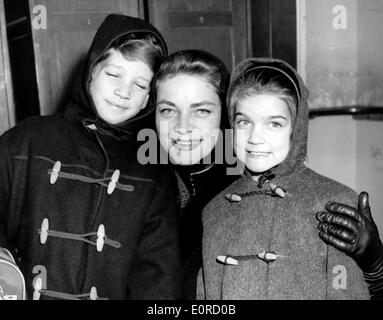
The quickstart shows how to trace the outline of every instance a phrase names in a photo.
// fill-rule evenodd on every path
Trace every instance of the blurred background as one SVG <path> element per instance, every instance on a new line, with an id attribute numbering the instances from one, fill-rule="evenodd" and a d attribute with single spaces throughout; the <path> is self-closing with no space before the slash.
<path id="1" fill-rule="evenodd" d="M 197 48 L 210 51 L 222 59 L 230 70 L 245 57 L 262 56 L 284 59 L 297 69 L 308 85 L 310 92 L 310 112 L 309 141 L 307 165 L 320 173 L 342 182 L 359 192 L 365 190 L 369 192 L 373 216 L 383 236 L 383 0 L 146 0 L 0 0 L 0 134 L 29 116 L 50 114 L 61 110 L 70 95 L 74 74 L 89 46 L 96 30 L 108 13 L 119 13 L 140 17 L 150 22 L 158 28 L 167 42 L 170 53 L 180 49 Z"/>

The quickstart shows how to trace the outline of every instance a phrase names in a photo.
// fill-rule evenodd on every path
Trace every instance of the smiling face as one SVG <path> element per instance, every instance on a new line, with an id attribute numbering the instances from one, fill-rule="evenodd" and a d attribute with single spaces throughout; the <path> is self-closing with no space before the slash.
<path id="1" fill-rule="evenodd" d="M 281 163 L 287 158 L 290 148 L 290 139 L 292 128 L 291 116 L 287 104 L 281 99 L 274 95 L 260 94 L 245 97 L 239 100 L 235 109 L 234 124 L 234 146 L 236 154 L 239 159 L 255 176 L 259 175 Z"/>
<path id="2" fill-rule="evenodd" d="M 156 121 L 156 125 L 159 136 L 160 143 L 174 163 L 182 165 L 190 165 L 198 163 L 209 154 L 217 142 L 219 130 L 221 114 L 221 105 L 220 100 L 215 88 L 202 77 L 198 76 L 180 74 L 174 77 L 162 79 L 157 84 Z"/>
<path id="3" fill-rule="evenodd" d="M 126 60 L 119 51 L 111 49 L 109 57 L 99 63 L 93 68 L 92 75 L 92 80 L 90 84 L 90 93 L 93 99 L 99 117 L 111 124 L 119 124 L 135 116 L 141 109 L 145 108 L 149 96 L 150 84 L 153 74 L 152 70 L 143 62 L 139 60 Z"/>

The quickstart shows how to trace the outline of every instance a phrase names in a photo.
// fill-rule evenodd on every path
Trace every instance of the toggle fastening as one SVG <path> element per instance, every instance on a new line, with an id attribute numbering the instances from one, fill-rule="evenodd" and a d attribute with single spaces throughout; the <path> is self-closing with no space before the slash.
<path id="1" fill-rule="evenodd" d="M 239 194 L 235 193 L 230 194 L 226 194 L 225 197 L 229 202 L 239 202 L 245 197 L 249 197 L 255 195 L 264 195 L 277 196 L 281 198 L 283 198 L 287 195 L 291 195 L 290 194 L 286 192 L 283 188 L 272 183 L 269 183 L 269 190 L 255 190 Z"/>
<path id="2" fill-rule="evenodd" d="M 55 291 L 44 289 L 42 289 L 42 282 L 41 278 L 37 278 L 34 285 L 33 300 L 39 300 L 41 296 L 42 295 L 46 296 L 60 299 L 73 300 L 86 300 L 84 299 L 93 300 L 107 300 L 104 298 L 99 298 L 98 295 L 96 287 L 91 287 L 91 289 L 89 293 L 81 294 L 71 294 Z"/>
<path id="3" fill-rule="evenodd" d="M 240 202 L 242 198 L 238 194 L 232 193 L 234 194 L 227 194 L 226 193 L 225 198 L 231 202 Z"/>
<path id="4" fill-rule="evenodd" d="M 231 256 L 219 255 L 218 257 L 217 255 L 217 260 L 222 263 L 228 265 L 238 265 L 238 260 Z"/>
<path id="5" fill-rule="evenodd" d="M 117 185 L 118 180 L 120 175 L 120 172 L 117 168 L 113 173 L 111 179 L 111 180 L 108 185 L 107 192 L 109 194 L 111 194 L 113 192 Z"/>
<path id="6" fill-rule="evenodd" d="M 102 224 L 99 225 L 97 232 L 93 232 L 84 234 L 78 234 L 49 230 L 49 222 L 47 218 L 44 218 L 41 225 L 41 229 L 37 230 L 40 234 L 40 243 L 45 244 L 49 235 L 50 236 L 62 238 L 66 239 L 77 240 L 85 242 L 92 245 L 95 245 L 98 252 L 101 252 L 105 244 L 109 245 L 116 248 L 120 248 L 121 244 L 118 242 L 107 238 L 104 225 Z M 92 241 L 85 238 L 96 235 L 97 237 L 96 241 Z"/>
<path id="7" fill-rule="evenodd" d="M 40 298 L 42 287 L 42 280 L 41 278 L 37 278 L 34 284 L 33 300 L 39 300 Z"/>
<path id="8" fill-rule="evenodd" d="M 262 260 L 268 263 L 270 262 L 274 262 L 277 258 L 277 254 L 276 256 L 275 252 L 263 252 L 258 254 L 257 253 L 257 257 Z"/>
<path id="9" fill-rule="evenodd" d="M 105 241 L 105 228 L 103 224 L 100 224 L 97 232 L 96 249 L 99 252 L 101 252 L 103 248 Z"/>
<path id="10" fill-rule="evenodd" d="M 53 184 L 57 181 L 61 167 L 61 163 L 60 161 L 56 161 L 50 174 L 50 183 Z"/>
<path id="11" fill-rule="evenodd" d="M 60 171 L 62 166 L 60 161 L 56 161 L 52 169 L 47 170 L 50 177 L 50 183 L 53 184 L 57 181 L 58 177 L 66 178 L 67 179 L 76 180 L 88 183 L 94 183 L 99 184 L 107 188 L 107 194 L 111 195 L 116 188 L 122 190 L 130 192 L 134 191 L 134 185 L 127 185 L 118 183 L 120 176 L 120 170 L 116 169 L 113 173 L 111 177 L 107 177 L 98 179 L 90 178 L 82 175 L 70 173 L 62 172 Z"/>
<path id="12" fill-rule="evenodd" d="M 275 254 L 275 252 L 269 251 L 265 251 L 254 255 L 233 256 L 229 255 L 218 255 L 216 259 L 220 262 L 227 265 L 234 265 L 234 266 L 238 265 L 239 261 L 242 261 L 256 259 L 260 259 L 268 263 L 273 262 L 278 258 L 287 258 L 286 256 L 280 255 Z"/>
<path id="13" fill-rule="evenodd" d="M 271 182 L 270 181 L 269 186 L 270 188 L 272 192 L 273 192 L 280 197 L 283 198 L 286 196 L 286 192 L 282 187 L 278 186 L 275 184 Z"/>
<path id="14" fill-rule="evenodd" d="M 41 225 L 40 234 L 40 242 L 41 244 L 45 244 L 47 240 L 49 227 L 49 222 L 47 218 L 44 218 Z"/>

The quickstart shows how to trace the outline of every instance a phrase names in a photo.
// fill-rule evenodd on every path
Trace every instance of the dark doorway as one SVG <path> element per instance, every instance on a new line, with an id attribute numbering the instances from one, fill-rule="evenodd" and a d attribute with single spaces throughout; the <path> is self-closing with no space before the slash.
<path id="1" fill-rule="evenodd" d="M 28 2 L 23 0 L 19 1 L 5 0 L 4 3 L 7 28 L 7 36 L 9 52 L 15 108 L 15 121 L 18 122 L 28 117 L 40 114 L 36 80 L 35 64 L 33 50 L 33 44 L 31 32 L 30 14 L 29 9 Z"/>
<path id="2" fill-rule="evenodd" d="M 256 57 L 270 57 L 282 59 L 295 68 L 297 67 L 297 51 L 296 0 L 251 0 L 251 16 L 252 50 L 252 55 Z"/>
<path id="3" fill-rule="evenodd" d="M 284 60 L 296 68 L 297 64 L 297 51 L 296 0 L 216 0 L 212 1 L 198 0 L 164 0 L 160 1 L 154 0 L 144 0 L 144 6 L 145 18 L 160 30 L 168 44 L 170 52 L 187 48 L 196 48 L 208 50 L 215 54 L 224 61 L 229 69 L 246 57 L 272 57 Z"/>

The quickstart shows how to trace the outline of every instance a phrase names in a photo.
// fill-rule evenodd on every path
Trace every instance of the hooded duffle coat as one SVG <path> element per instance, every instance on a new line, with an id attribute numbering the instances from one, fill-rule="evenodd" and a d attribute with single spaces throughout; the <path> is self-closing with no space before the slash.
<path id="1" fill-rule="evenodd" d="M 316 213 L 325 207 L 326 202 L 333 200 L 353 206 L 357 205 L 358 194 L 353 190 L 306 167 L 304 163 L 306 158 L 308 122 L 308 90 L 299 76 L 287 63 L 276 59 L 252 58 L 246 60 L 236 67 L 232 75 L 231 82 L 249 69 L 260 65 L 273 67 L 287 73 L 295 83 L 300 98 L 288 156 L 283 162 L 259 179 L 267 182 L 258 184 L 249 175 L 245 174 L 214 198 L 203 210 L 203 266 L 199 273 L 197 284 L 197 299 L 259 299 L 263 300 L 284 299 L 369 299 L 369 293 L 361 271 L 352 259 L 331 246 L 326 245 L 318 236 Z M 283 198 L 271 190 L 272 185 L 281 187 L 287 192 Z M 234 257 L 235 261 L 226 258 Z M 217 259 L 218 255 L 225 258 Z"/>
<path id="2" fill-rule="evenodd" d="M 109 15 L 97 31 L 89 51 L 83 68 L 79 72 L 70 101 L 64 113 L 27 119 L 2 135 L 0 141 L 0 246 L 8 248 L 15 255 L 26 282 L 28 299 L 56 297 L 74 299 L 95 297 L 113 299 L 176 299 L 177 287 L 176 277 L 179 264 L 179 253 L 175 215 L 175 197 L 172 191 L 170 174 L 165 166 L 140 164 L 137 159 L 139 144 L 136 137 L 138 130 L 146 127 L 153 109 L 151 104 L 134 117 L 119 125 L 110 125 L 98 117 L 89 92 L 92 68 L 97 60 L 118 37 L 134 32 L 148 32 L 156 37 L 165 53 L 167 49 L 163 38 L 155 28 L 140 19 L 119 15 Z"/>

